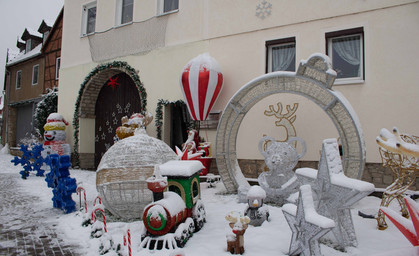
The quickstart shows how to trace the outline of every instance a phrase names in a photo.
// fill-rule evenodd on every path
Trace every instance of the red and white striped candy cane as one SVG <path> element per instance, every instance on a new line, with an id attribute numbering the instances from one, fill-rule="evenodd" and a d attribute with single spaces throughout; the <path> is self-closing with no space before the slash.
<path id="1" fill-rule="evenodd" d="M 85 190 L 83 187 L 79 186 L 78 186 L 76 190 L 76 194 L 80 196 L 80 208 L 81 206 L 81 192 L 79 191 L 83 191 L 84 193 L 84 204 L 85 212 L 86 214 L 88 210 L 87 209 L 86 191 Z"/>
<path id="2" fill-rule="evenodd" d="M 127 246 L 128 243 L 128 256 L 132 256 L 131 245 L 131 240 L 130 229 L 128 229 L 126 233 L 126 235 L 124 235 L 124 246 Z"/>
<path id="3" fill-rule="evenodd" d="M 94 210 L 92 214 L 92 218 L 94 215 L 94 223 L 97 219 L 96 214 L 97 211 L 101 211 L 102 213 L 103 220 L 104 224 L 104 231 L 107 232 L 106 223 L 105 211 L 103 209 L 99 208 L 98 208 Z"/>
<path id="4" fill-rule="evenodd" d="M 102 204 L 102 201 L 100 197 L 101 196 L 97 196 L 94 201 L 93 206 L 95 206 L 97 201 L 99 201 L 99 204 Z"/>

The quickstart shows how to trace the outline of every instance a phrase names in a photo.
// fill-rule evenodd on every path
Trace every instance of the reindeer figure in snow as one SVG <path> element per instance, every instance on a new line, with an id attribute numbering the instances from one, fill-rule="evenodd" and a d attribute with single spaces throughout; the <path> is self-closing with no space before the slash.
<path id="1" fill-rule="evenodd" d="M 243 216 L 241 213 L 237 212 L 231 212 L 225 217 L 228 222 L 229 220 L 229 225 L 232 230 L 233 234 L 228 234 L 227 237 L 227 251 L 228 251 L 232 254 L 243 254 L 244 252 L 244 234 L 250 222 L 250 218 L 246 216 Z"/>

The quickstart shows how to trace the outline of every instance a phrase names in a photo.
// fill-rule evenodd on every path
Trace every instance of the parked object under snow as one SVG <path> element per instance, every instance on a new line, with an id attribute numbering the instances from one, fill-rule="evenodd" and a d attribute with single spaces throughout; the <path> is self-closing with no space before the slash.
<path id="1" fill-rule="evenodd" d="M 322 255 L 320 250 L 319 241 L 317 241 L 335 226 L 335 222 L 331 219 L 317 213 L 313 200 L 313 197 L 310 185 L 302 185 L 300 188 L 300 192 L 298 200 L 298 205 L 296 206 L 292 204 L 287 204 L 283 206 L 282 210 L 287 221 L 292 231 L 292 237 L 288 255 L 317 256 Z"/>
<path id="2" fill-rule="evenodd" d="M 173 160 L 155 167 L 154 175 L 147 180 L 148 187 L 153 193 L 153 198 L 154 202 L 145 207 L 143 215 L 144 231 L 141 237 L 141 247 L 151 250 L 170 249 L 174 249 L 183 247 L 191 236 L 202 228 L 206 220 L 205 211 L 204 207 L 200 199 L 200 191 L 199 174 L 202 170 L 203 166 L 201 162 L 196 160 L 184 161 Z M 164 191 L 168 188 L 167 192 Z"/>
<path id="3" fill-rule="evenodd" d="M 266 197 L 266 193 L 260 186 L 254 185 L 249 190 L 247 196 L 247 202 L 248 206 L 246 208 L 244 212 L 245 216 L 247 216 L 251 219 L 249 224 L 253 226 L 261 226 L 264 221 L 268 220 L 269 216 L 269 211 L 268 206 L 264 204 L 264 201 Z"/>
<path id="4" fill-rule="evenodd" d="M 381 129 L 380 134 L 376 139 L 379 146 L 379 150 L 382 160 L 384 166 L 390 168 L 393 174 L 393 183 L 387 187 L 383 195 L 381 203 L 381 207 L 388 207 L 393 200 L 396 198 L 401 208 L 402 216 L 407 217 L 408 215 L 408 210 L 403 199 L 406 191 L 416 180 L 417 172 L 419 169 L 419 137 L 405 134 L 400 134 L 397 128 L 394 126 L 392 133 L 386 129 Z M 385 216 L 382 211 L 378 211 L 377 221 L 378 229 L 385 230 L 387 227 Z"/>
<path id="5" fill-rule="evenodd" d="M 292 169 L 297 165 L 299 159 L 304 156 L 306 149 L 304 140 L 297 137 L 292 137 L 286 142 L 278 142 L 272 137 L 264 136 L 259 142 L 259 151 L 264 156 L 266 164 L 270 171 L 261 173 L 258 178 L 259 185 L 267 192 L 267 202 L 273 202 L 282 205 L 291 194 L 298 191 L 299 184 Z M 295 148 L 291 143 L 295 141 L 300 142 L 303 147 L 302 153 L 298 154 Z"/>
<path id="6" fill-rule="evenodd" d="M 332 230 L 333 235 L 331 238 L 339 247 L 344 248 L 348 246 L 356 246 L 358 245 L 354 227 L 350 211 L 351 207 L 360 200 L 373 192 L 375 188 L 373 184 L 363 181 L 345 176 L 343 169 L 337 141 L 336 139 L 327 139 L 323 141 L 321 156 L 319 163 L 319 170 L 308 168 L 296 169 L 296 175 L 302 184 L 310 184 L 315 193 L 314 194 L 316 209 L 318 213 L 335 221 L 336 225 Z"/>
<path id="7" fill-rule="evenodd" d="M 176 154 L 167 144 L 162 141 L 147 135 L 145 129 L 140 127 L 136 130 L 135 135 L 121 140 L 112 145 L 103 156 L 98 167 L 96 175 L 96 186 L 106 208 L 115 216 L 125 219 L 141 219 L 144 207 L 152 201 L 152 193 L 147 188 L 146 179 L 152 176 L 155 165 L 164 163 L 170 160 L 176 159 Z"/>

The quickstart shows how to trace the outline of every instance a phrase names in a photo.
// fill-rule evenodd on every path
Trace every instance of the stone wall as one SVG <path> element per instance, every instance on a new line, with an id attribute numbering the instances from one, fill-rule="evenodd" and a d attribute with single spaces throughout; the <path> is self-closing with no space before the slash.
<path id="1" fill-rule="evenodd" d="M 385 167 L 380 163 L 366 163 L 362 179 L 363 180 L 374 184 L 376 188 L 385 188 L 390 185 L 393 181 L 393 174 L 389 168 Z M 262 171 L 262 169 L 266 167 L 263 160 L 257 160 L 239 159 L 238 162 L 243 174 L 247 178 L 257 178 Z M 318 163 L 317 161 L 301 161 L 297 164 L 296 168 L 302 168 L 307 167 L 317 169 Z M 213 160 L 211 164 L 210 173 L 219 174 L 215 160 Z M 419 180 L 418 178 L 414 184 L 408 189 L 414 191 L 419 190 Z"/>

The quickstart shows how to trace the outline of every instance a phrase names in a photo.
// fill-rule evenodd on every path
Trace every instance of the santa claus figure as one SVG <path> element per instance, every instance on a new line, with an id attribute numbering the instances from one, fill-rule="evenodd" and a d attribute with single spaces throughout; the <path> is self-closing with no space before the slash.
<path id="1" fill-rule="evenodd" d="M 44 157 L 49 154 L 70 155 L 71 151 L 70 149 L 70 145 L 66 143 L 65 138 L 66 140 L 66 135 L 65 130 L 68 123 L 60 114 L 56 113 L 52 113 L 47 117 L 47 122 L 44 126 L 44 150 L 42 153 Z"/>

